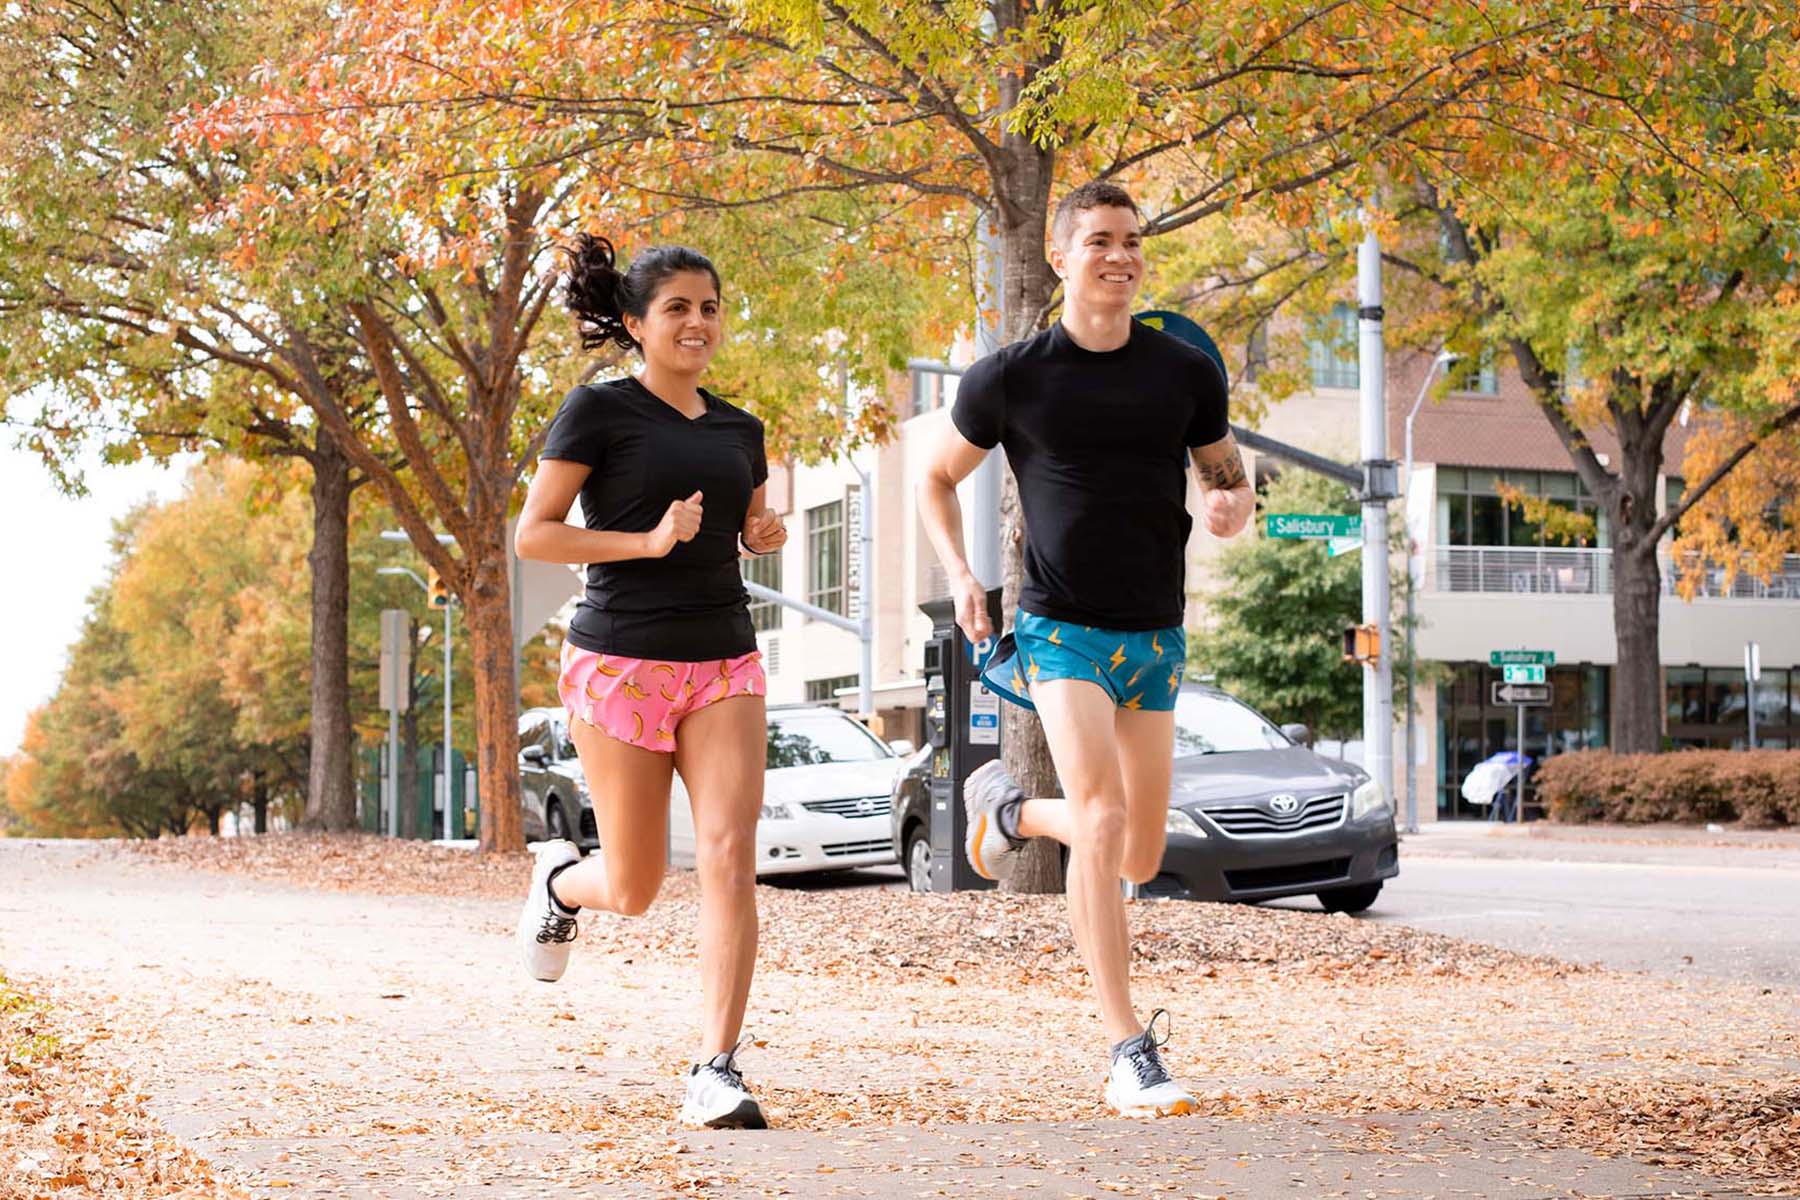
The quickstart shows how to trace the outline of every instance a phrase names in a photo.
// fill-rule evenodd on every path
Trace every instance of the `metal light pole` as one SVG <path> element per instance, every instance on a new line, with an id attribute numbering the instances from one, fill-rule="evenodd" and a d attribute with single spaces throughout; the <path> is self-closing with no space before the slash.
<path id="1" fill-rule="evenodd" d="M 1414 553 L 1409 532 L 1405 619 L 1405 637 L 1408 650 L 1405 735 L 1406 803 L 1403 833 L 1418 833 L 1418 814 L 1416 768 L 1416 662 L 1414 597 L 1418 581 L 1417 557 Z M 1410 516 L 1414 468 L 1413 447 L 1413 423 L 1437 372 L 1460 357 L 1452 351 L 1440 350 L 1432 361 L 1405 422 L 1404 443 L 1403 491 Z"/>
<path id="2" fill-rule="evenodd" d="M 1002 584 L 1002 561 L 1000 537 L 1000 515 L 1003 463 L 1001 454 L 989 454 L 971 475 L 971 506 L 970 569 L 985 590 Z M 975 285 L 977 305 L 975 327 L 976 357 L 983 357 L 1001 348 L 1003 303 L 1002 254 L 992 209 L 979 218 Z"/>
<path id="3" fill-rule="evenodd" d="M 1378 659 L 1364 674 L 1364 739 L 1366 764 L 1382 798 L 1391 805 L 1394 797 L 1391 735 L 1393 726 L 1390 598 L 1387 503 L 1395 494 L 1394 464 L 1387 457 L 1381 261 L 1378 239 L 1368 228 L 1358 249 L 1359 375 L 1361 406 L 1361 447 L 1365 479 L 1362 498 L 1363 536 L 1362 591 L 1363 622 L 1378 627 Z"/>
<path id="4" fill-rule="evenodd" d="M 446 603 L 444 613 L 444 646 L 442 764 L 440 772 L 443 791 L 443 839 L 449 841 L 453 836 L 452 802 L 453 794 L 453 743 L 452 710 L 453 681 L 452 668 L 452 605 Z M 429 599 L 430 591 L 428 583 L 408 567 L 379 567 L 376 574 L 387 575 L 405 574 L 420 585 Z M 387 530 L 380 533 L 383 540 L 411 541 L 403 531 Z M 450 544 L 455 540 L 445 533 L 437 535 L 441 544 Z"/>

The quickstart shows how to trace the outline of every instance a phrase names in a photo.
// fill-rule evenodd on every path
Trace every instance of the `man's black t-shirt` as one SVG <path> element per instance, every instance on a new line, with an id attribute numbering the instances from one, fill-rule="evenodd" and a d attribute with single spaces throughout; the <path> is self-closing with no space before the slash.
<path id="1" fill-rule="evenodd" d="M 657 527 L 672 502 L 703 492 L 703 518 L 699 533 L 664 556 L 589 565 L 586 592 L 572 620 L 567 640 L 586 650 L 629 657 L 681 661 L 723 659 L 748 653 L 757 647 L 738 564 L 738 542 L 753 490 L 768 478 L 761 421 L 704 390 L 705 413 L 692 420 L 658 398 L 633 377 L 577 387 L 567 395 L 548 432 L 542 458 L 575 461 L 593 468 L 579 493 L 586 528 L 639 533 Z"/>
<path id="2" fill-rule="evenodd" d="M 1022 608 L 1042 616 L 1128 632 L 1165 628 L 1184 622 L 1185 544 L 1193 523 L 1185 507 L 1188 448 L 1215 443 L 1228 435 L 1225 377 L 1217 364 L 1200 349 L 1134 321 L 1125 346 L 1097 353 L 1076 345 L 1061 324 L 976 361 L 960 381 L 951 417 L 964 438 L 981 449 L 1003 444 L 1018 485 L 1027 534 Z"/>

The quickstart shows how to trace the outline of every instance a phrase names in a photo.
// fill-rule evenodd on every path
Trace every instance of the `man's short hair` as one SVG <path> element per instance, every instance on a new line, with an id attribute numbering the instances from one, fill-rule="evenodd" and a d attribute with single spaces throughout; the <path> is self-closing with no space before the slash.
<path id="1" fill-rule="evenodd" d="M 1132 197 L 1123 187 L 1107 181 L 1096 180 L 1081 184 L 1065 195 L 1056 208 L 1051 227 L 1052 241 L 1058 245 L 1064 244 L 1080 212 L 1103 206 L 1126 208 L 1141 220 L 1142 214 Z"/>

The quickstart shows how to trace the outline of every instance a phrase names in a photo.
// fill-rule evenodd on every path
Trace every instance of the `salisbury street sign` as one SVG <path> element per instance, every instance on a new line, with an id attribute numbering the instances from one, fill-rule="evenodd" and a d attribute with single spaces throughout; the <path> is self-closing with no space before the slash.
<path id="1" fill-rule="evenodd" d="M 1358 515 L 1320 514 L 1267 514 L 1265 518 L 1265 536 L 1277 538 L 1329 539 L 1360 539 L 1362 535 L 1362 518 Z"/>
<path id="2" fill-rule="evenodd" d="M 1547 667 L 1555 665 L 1555 655 L 1553 651 L 1528 650 L 1495 650 L 1490 652 L 1490 667 L 1501 667 L 1509 665 L 1539 665 Z"/>
<path id="3" fill-rule="evenodd" d="M 1491 688 L 1491 702 L 1495 707 L 1510 705 L 1524 706 L 1531 705 L 1539 706 L 1551 704 L 1552 690 L 1549 684 L 1520 684 L 1492 683 Z"/>

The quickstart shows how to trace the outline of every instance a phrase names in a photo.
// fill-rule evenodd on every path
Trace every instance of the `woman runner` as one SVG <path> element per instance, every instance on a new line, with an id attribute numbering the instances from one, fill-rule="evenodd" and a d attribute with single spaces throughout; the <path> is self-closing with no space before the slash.
<path id="1" fill-rule="evenodd" d="M 664 877 L 672 772 L 679 771 L 691 799 L 701 897 L 700 960 L 704 1012 L 699 1060 L 689 1069 L 680 1120 L 688 1126 L 764 1128 L 764 1119 L 735 1062 L 757 946 L 754 852 L 766 756 L 765 679 L 738 565 L 740 546 L 756 555 L 777 550 L 787 541 L 784 523 L 765 503 L 766 463 L 761 422 L 698 386 L 722 336 L 720 278 L 707 257 L 681 246 L 652 247 L 621 271 L 607 239 L 582 235 L 571 250 L 565 297 L 587 349 L 614 343 L 641 353 L 643 372 L 570 391 L 552 423 L 515 532 L 521 558 L 588 565 L 586 588 L 563 645 L 559 688 L 597 817 L 600 853 L 586 859 L 566 840 L 541 845 L 516 933 L 528 972 L 549 983 L 564 974 L 581 907 L 632 917 L 648 910 Z M 585 529 L 564 523 L 579 494 Z"/>

